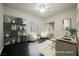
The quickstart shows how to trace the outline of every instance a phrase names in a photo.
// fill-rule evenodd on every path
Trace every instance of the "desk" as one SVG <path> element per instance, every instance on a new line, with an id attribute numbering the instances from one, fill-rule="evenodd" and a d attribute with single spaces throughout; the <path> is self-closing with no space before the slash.
<path id="1" fill-rule="evenodd" d="M 75 39 L 68 40 L 60 38 L 56 40 L 56 55 L 59 56 L 76 56 L 77 52 L 76 54 L 77 51 L 76 50 L 76 43 L 77 45 L 76 41 L 73 40 Z"/>

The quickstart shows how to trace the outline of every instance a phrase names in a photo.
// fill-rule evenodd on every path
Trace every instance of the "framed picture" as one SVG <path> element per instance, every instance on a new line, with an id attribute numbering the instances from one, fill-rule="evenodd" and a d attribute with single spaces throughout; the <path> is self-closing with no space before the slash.
<path id="1" fill-rule="evenodd" d="M 31 32 L 39 32 L 39 24 L 34 22 L 31 22 Z"/>
<path id="2" fill-rule="evenodd" d="M 65 18 L 63 21 L 63 30 L 67 30 L 70 29 L 71 25 L 71 18 Z"/>

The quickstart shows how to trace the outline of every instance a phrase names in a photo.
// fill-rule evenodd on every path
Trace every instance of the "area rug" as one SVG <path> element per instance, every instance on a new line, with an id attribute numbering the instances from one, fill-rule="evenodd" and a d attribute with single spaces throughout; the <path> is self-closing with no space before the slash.
<path id="1" fill-rule="evenodd" d="M 47 56 L 55 56 L 55 44 L 50 40 L 46 40 L 46 41 L 37 45 L 36 46 L 42 55 Z"/>

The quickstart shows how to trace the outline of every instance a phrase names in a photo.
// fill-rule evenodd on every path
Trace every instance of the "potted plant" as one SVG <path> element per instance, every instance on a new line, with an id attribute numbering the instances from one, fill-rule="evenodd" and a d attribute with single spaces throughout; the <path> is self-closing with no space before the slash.
<path id="1" fill-rule="evenodd" d="M 72 36 L 76 34 L 77 30 L 74 28 L 70 28 L 68 31 L 70 32 L 70 36 Z"/>

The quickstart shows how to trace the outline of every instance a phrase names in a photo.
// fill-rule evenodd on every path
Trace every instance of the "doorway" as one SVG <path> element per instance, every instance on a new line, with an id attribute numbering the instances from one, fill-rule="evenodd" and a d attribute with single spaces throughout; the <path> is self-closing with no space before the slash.
<path id="1" fill-rule="evenodd" d="M 50 33 L 54 33 L 54 22 L 49 22 L 51 23 L 46 23 L 46 30 L 50 35 Z"/>

